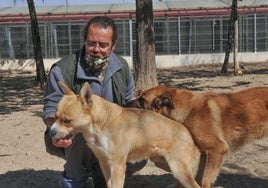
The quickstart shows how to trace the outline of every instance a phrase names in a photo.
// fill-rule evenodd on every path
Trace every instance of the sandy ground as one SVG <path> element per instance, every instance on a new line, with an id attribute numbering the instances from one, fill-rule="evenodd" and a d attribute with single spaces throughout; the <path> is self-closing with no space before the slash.
<path id="1" fill-rule="evenodd" d="M 58 175 L 63 169 L 64 160 L 47 154 L 44 147 L 43 134 L 45 127 L 41 120 L 42 112 L 42 92 L 39 88 L 35 86 L 35 78 L 33 72 L 9 71 L 0 71 L 0 144 L 0 188 L 26 188 L 33 187 L 38 188 L 57 187 Z M 245 75 L 243 76 L 234 77 L 230 71 L 226 77 L 219 74 L 222 65 L 206 65 L 187 67 L 181 67 L 166 69 L 159 69 L 158 72 L 160 84 L 181 88 L 200 91 L 215 91 L 219 92 L 232 91 L 255 86 L 268 86 L 268 62 L 264 63 L 246 64 L 240 64 Z M 251 143 L 237 151 L 228 155 L 222 168 L 215 186 L 229 188 L 268 188 L 268 138 Z M 131 177 L 126 183 L 125 188 L 162 188 L 174 180 L 171 174 L 155 167 L 152 163 L 148 163 L 146 167 Z"/>

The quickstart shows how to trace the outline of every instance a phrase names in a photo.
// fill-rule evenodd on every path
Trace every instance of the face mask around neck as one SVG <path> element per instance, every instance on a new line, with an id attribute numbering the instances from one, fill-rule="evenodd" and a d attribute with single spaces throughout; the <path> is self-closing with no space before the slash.
<path id="1" fill-rule="evenodd" d="M 94 72 L 92 73 L 101 71 L 104 66 L 105 68 L 105 66 L 108 62 L 109 61 L 109 57 L 107 56 L 103 58 L 96 57 L 88 55 L 86 55 L 84 60 L 85 62 L 88 66 L 88 71 L 92 72 Z"/>

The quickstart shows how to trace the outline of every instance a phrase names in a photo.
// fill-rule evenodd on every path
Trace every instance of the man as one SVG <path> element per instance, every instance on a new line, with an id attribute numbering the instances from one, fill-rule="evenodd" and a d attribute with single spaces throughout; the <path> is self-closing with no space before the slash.
<path id="1" fill-rule="evenodd" d="M 65 159 L 64 171 L 60 178 L 60 187 L 89 187 L 86 183 L 90 183 L 88 177 L 91 176 L 96 188 L 100 188 L 104 186 L 105 182 L 98 164 L 97 160 L 90 150 L 87 146 L 84 139 L 80 133 L 73 139 L 52 140 L 48 133 L 49 129 L 55 120 L 56 105 L 63 95 L 63 90 L 57 84 L 58 81 L 64 81 L 74 92 L 78 93 L 82 84 L 86 81 L 90 83 L 91 90 L 94 94 L 98 95 L 111 102 L 124 106 L 127 102 L 133 98 L 134 86 L 134 82 L 132 74 L 125 60 L 113 53 L 117 43 L 117 29 L 113 20 L 105 16 L 97 16 L 90 20 L 85 27 L 83 35 L 84 39 L 84 45 L 79 51 L 72 55 L 63 58 L 52 67 L 46 84 L 44 99 L 44 121 L 48 128 L 45 134 L 45 140 L 47 152 Z M 143 162 L 142 167 L 145 166 Z"/>

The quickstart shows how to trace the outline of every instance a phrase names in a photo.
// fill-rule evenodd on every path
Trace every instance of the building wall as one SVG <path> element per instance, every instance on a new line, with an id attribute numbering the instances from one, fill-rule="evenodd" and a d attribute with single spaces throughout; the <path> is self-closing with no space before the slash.
<path id="1" fill-rule="evenodd" d="M 159 17 L 154 20 L 156 55 L 169 55 L 204 54 L 211 53 L 213 54 L 224 53 L 227 40 L 229 21 L 229 17 L 220 15 L 211 15 L 208 17 Z M 39 29 L 40 33 L 43 57 L 46 58 L 58 58 L 72 53 L 78 49 L 83 45 L 82 32 L 85 22 L 69 21 L 50 21 L 39 23 Z M 27 22 L 14 24 L 0 23 L 0 59 L 29 59 L 33 58 L 33 48 L 31 34 L 30 23 Z M 264 52 L 268 51 L 268 13 L 259 13 L 257 14 L 244 14 L 239 17 L 239 52 Z M 135 19 L 121 19 L 116 21 L 119 32 L 118 44 L 115 52 L 123 56 L 130 56 L 135 62 L 136 44 L 136 40 Z"/>

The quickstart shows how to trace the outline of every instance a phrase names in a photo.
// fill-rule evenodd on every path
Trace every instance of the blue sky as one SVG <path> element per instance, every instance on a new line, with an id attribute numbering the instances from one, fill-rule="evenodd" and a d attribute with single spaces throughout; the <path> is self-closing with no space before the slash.
<path id="1" fill-rule="evenodd" d="M 68 4 L 70 5 L 79 4 L 99 4 L 116 3 L 122 3 L 127 2 L 127 3 L 131 2 L 135 2 L 135 0 L 68 0 Z M 14 5 L 14 0 L 0 0 L 0 7 L 10 7 L 17 6 L 27 6 L 27 0 L 16 0 L 16 2 Z M 40 6 L 57 5 L 64 5 L 66 4 L 66 0 L 44 0 L 44 3 L 43 0 L 34 0 L 35 4 L 35 6 Z M 166 1 L 168 0 L 163 0 Z"/>

